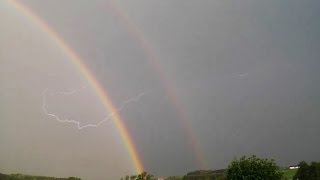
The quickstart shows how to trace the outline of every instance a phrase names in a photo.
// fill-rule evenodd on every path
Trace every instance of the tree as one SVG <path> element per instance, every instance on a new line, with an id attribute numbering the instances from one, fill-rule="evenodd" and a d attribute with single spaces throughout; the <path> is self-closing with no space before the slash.
<path id="1" fill-rule="evenodd" d="M 310 179 L 313 180 L 317 179 L 318 180 L 320 179 L 320 162 L 311 162 L 310 169 L 310 175 L 311 175 Z"/>
<path id="2" fill-rule="evenodd" d="M 68 180 L 82 180 L 80 178 L 76 177 L 68 177 Z"/>
<path id="3" fill-rule="evenodd" d="M 142 172 L 142 173 L 138 175 L 137 180 L 152 180 L 150 179 L 154 176 L 152 175 L 151 175 L 146 172 Z"/>
<path id="4" fill-rule="evenodd" d="M 82 180 L 80 178 L 74 177 L 69 177 L 68 180 Z"/>
<path id="5" fill-rule="evenodd" d="M 278 180 L 282 179 L 283 175 L 281 171 L 280 167 L 278 167 L 274 161 L 275 160 L 261 159 L 255 156 L 248 157 L 244 156 L 239 159 L 234 159 L 228 167 L 226 174 L 226 179 L 231 180 L 270 180 L 270 179 L 274 180 Z"/>
<path id="6" fill-rule="evenodd" d="M 296 174 L 293 179 L 295 180 L 299 179 L 300 180 L 319 180 L 320 178 L 320 162 L 311 162 L 310 166 L 307 162 L 303 161 L 298 164 L 299 168 Z"/>
<path id="7" fill-rule="evenodd" d="M 121 180 L 125 179 L 126 180 L 130 180 L 128 179 L 133 180 L 151 180 L 153 176 L 154 175 L 151 175 L 146 172 L 142 172 L 141 174 L 128 176 L 128 175 L 124 177 L 126 178 L 121 178 Z"/>
<path id="8" fill-rule="evenodd" d="M 308 178 L 309 176 L 308 172 L 309 170 L 309 164 L 307 162 L 303 161 L 302 161 L 298 164 L 299 168 L 296 174 L 293 179 L 299 179 L 303 180 Z"/>

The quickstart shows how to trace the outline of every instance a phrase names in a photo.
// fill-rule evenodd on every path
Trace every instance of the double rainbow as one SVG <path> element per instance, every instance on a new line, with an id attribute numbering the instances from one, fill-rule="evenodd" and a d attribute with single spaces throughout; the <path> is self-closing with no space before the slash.
<path id="1" fill-rule="evenodd" d="M 9 0 L 10 4 L 16 9 L 31 20 L 35 24 L 45 32 L 64 52 L 79 70 L 96 92 L 106 109 L 111 112 L 115 112 L 113 118 L 132 159 L 135 168 L 137 173 L 141 173 L 144 169 L 143 165 L 137 152 L 133 141 L 124 123 L 115 107 L 113 105 L 106 91 L 102 87 L 80 58 L 48 24 L 38 16 L 37 16 L 27 7 L 18 1 L 14 0 Z M 165 74 L 159 60 L 150 45 L 143 36 L 143 34 L 130 17 L 123 12 L 120 8 L 117 8 L 116 2 L 112 1 L 113 3 L 109 6 L 111 11 L 114 13 L 127 29 L 132 38 L 136 40 L 144 52 L 151 66 L 159 76 L 160 80 L 164 85 L 165 94 L 171 99 L 171 102 L 175 109 L 178 117 L 186 134 L 189 144 L 193 151 L 198 168 L 207 168 L 207 164 L 203 156 L 203 152 L 197 142 L 195 134 L 190 124 L 190 121 L 184 108 L 178 99 L 172 86 Z"/>

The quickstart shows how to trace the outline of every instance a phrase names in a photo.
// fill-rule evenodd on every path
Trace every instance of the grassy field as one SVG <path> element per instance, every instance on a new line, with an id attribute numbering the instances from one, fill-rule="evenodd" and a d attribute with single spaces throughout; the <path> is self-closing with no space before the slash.
<path id="1" fill-rule="evenodd" d="M 297 169 L 283 169 L 284 176 L 288 178 L 289 179 L 293 179 L 293 178 L 297 171 Z"/>

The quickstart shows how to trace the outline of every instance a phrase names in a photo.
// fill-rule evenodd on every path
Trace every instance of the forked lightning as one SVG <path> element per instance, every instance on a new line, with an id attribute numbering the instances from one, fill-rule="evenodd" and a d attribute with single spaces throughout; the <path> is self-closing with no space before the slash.
<path id="1" fill-rule="evenodd" d="M 127 100 L 123 102 L 121 106 L 115 109 L 114 110 L 114 111 L 106 115 L 104 119 L 95 124 L 90 124 L 81 125 L 81 123 L 79 121 L 71 119 L 63 119 L 59 118 L 59 116 L 53 113 L 48 112 L 48 111 L 46 108 L 46 100 L 48 93 L 48 91 L 51 96 L 59 95 L 57 94 L 70 95 L 76 93 L 81 90 L 86 88 L 86 86 L 82 86 L 82 88 L 81 88 L 67 92 L 61 92 L 63 91 L 57 92 L 51 92 L 47 89 L 43 91 L 43 103 L 42 108 L 45 114 L 54 118 L 58 121 L 62 123 L 72 123 L 77 125 L 77 127 L 79 130 L 90 127 L 97 127 L 106 122 L 111 123 L 111 118 L 116 114 L 114 113 L 122 111 L 125 106 L 130 103 L 134 101 L 136 102 L 146 93 L 144 92 L 143 92 L 134 97 Z"/>

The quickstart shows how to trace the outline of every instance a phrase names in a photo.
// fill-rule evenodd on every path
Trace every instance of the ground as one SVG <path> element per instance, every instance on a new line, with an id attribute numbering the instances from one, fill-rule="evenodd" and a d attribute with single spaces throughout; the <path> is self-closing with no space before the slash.
<path id="1" fill-rule="evenodd" d="M 283 169 L 284 176 L 288 178 L 289 179 L 293 179 L 293 176 L 296 174 L 297 170 L 298 169 Z"/>

